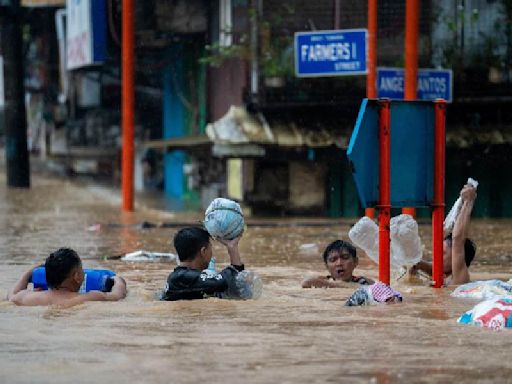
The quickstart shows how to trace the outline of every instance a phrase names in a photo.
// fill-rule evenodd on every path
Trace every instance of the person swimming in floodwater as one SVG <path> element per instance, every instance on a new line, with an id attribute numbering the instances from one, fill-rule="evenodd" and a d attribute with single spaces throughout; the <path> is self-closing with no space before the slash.
<path id="1" fill-rule="evenodd" d="M 84 274 L 80 257 L 74 250 L 66 248 L 61 248 L 49 255 L 45 262 L 46 280 L 49 290 L 45 291 L 34 291 L 27 288 L 31 280 L 33 270 L 41 265 L 34 266 L 24 273 L 12 289 L 8 292 L 7 299 L 8 300 L 18 305 L 30 306 L 49 305 L 55 305 L 68 307 L 90 301 L 116 301 L 124 298 L 127 292 L 125 280 L 117 276 L 113 276 L 113 284 L 111 292 L 92 291 L 85 293 L 79 293 L 80 288 L 84 280 Z"/>
<path id="2" fill-rule="evenodd" d="M 452 233 L 444 239 L 443 246 L 443 269 L 446 285 L 458 285 L 468 283 L 470 280 L 469 267 L 475 256 L 476 252 L 476 244 L 468 237 L 471 214 L 477 196 L 476 189 L 472 185 L 467 184 L 461 189 L 460 196 L 463 202 L 460 212 L 455 222 Z M 409 270 L 410 275 L 415 275 L 418 271 L 422 271 L 432 275 L 432 262 L 421 260 Z"/>
<path id="3" fill-rule="evenodd" d="M 230 240 L 218 239 L 227 249 L 231 264 L 219 273 L 206 270 L 212 257 L 212 247 L 209 233 L 201 227 L 186 227 L 177 232 L 173 242 L 181 264 L 173 270 L 168 277 L 161 299 L 168 301 L 201 299 L 209 297 L 225 298 L 230 287 L 234 284 L 237 274 L 245 269 L 241 260 L 238 247 L 240 236 Z"/>
<path id="4" fill-rule="evenodd" d="M 336 240 L 327 246 L 323 253 L 323 259 L 326 267 L 330 274 L 329 276 L 318 276 L 305 279 L 302 284 L 302 288 L 321 287 L 329 288 L 342 287 L 347 287 L 346 283 L 357 283 L 363 285 L 367 285 L 374 284 L 374 280 L 364 277 L 353 276 L 353 272 L 358 264 L 358 258 L 356 253 L 356 249 L 351 243 L 341 240 Z"/>

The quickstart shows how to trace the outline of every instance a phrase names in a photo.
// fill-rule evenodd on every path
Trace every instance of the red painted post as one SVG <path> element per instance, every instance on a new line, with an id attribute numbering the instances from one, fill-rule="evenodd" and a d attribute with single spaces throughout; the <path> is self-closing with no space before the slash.
<path id="1" fill-rule="evenodd" d="M 416 218 L 416 209 L 413 207 L 403 207 L 402 209 L 402 213 L 404 214 L 408 214 L 412 216 L 414 218 Z"/>
<path id="2" fill-rule="evenodd" d="M 404 96 L 405 100 L 415 100 L 417 95 L 418 50 L 417 48 L 418 42 L 419 16 L 419 0 L 406 0 L 406 18 L 405 25 L 406 23 L 405 38 L 405 74 L 404 78 L 405 84 L 405 91 Z"/>
<path id="3" fill-rule="evenodd" d="M 368 58 L 367 65 L 368 71 L 366 81 L 366 98 L 377 98 L 376 81 L 376 46 L 377 24 L 377 0 L 368 0 Z M 367 207 L 365 210 L 365 216 L 371 218 L 375 218 L 375 209 L 371 207 Z"/>
<path id="4" fill-rule="evenodd" d="M 379 203 L 378 207 L 379 211 L 379 280 L 386 284 L 390 284 L 390 212 L 391 208 L 390 193 L 390 181 L 391 177 L 390 166 L 390 133 L 390 99 L 380 99 L 379 102 L 379 192 Z"/>
<path id="5" fill-rule="evenodd" d="M 417 95 L 418 51 L 417 47 L 418 43 L 419 15 L 419 0 L 406 0 L 405 41 L 405 72 L 404 79 L 405 85 L 404 100 L 415 100 Z M 401 210 L 403 214 L 408 214 L 415 218 L 416 216 L 416 209 L 413 207 L 405 207 Z"/>
<path id="6" fill-rule="evenodd" d="M 133 179 L 134 169 L 134 0 L 123 0 L 122 3 L 122 129 L 123 133 L 122 142 L 122 196 L 123 200 L 122 207 L 124 211 L 133 211 L 133 205 L 134 183 Z"/>
<path id="7" fill-rule="evenodd" d="M 445 189 L 445 128 L 446 106 L 446 101 L 442 99 L 435 99 L 435 120 L 434 153 L 434 188 L 432 220 L 432 236 L 433 258 L 433 267 L 432 276 L 435 288 L 440 288 L 443 284 L 444 275 L 443 270 L 443 225 L 445 209 L 445 203 L 444 199 Z"/>
<path id="8" fill-rule="evenodd" d="M 368 71 L 366 81 L 366 98 L 377 98 L 376 83 L 376 46 L 377 24 L 377 0 L 368 0 L 368 60 L 367 65 Z"/>
<path id="9" fill-rule="evenodd" d="M 375 209 L 371 207 L 367 207 L 366 209 L 365 207 L 365 216 L 369 218 L 372 218 L 372 220 L 375 216 Z"/>

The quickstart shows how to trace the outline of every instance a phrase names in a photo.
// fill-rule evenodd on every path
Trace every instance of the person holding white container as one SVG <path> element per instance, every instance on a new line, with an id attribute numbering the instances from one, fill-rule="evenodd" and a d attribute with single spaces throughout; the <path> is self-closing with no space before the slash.
<path id="1" fill-rule="evenodd" d="M 453 232 L 446 236 L 443 243 L 443 266 L 446 285 L 458 285 L 468 283 L 470 279 L 469 267 L 475 256 L 476 252 L 476 245 L 468 236 L 472 210 L 477 196 L 476 190 L 476 186 L 468 183 L 462 189 L 460 193 L 461 205 L 453 226 Z M 415 275 L 418 271 L 422 271 L 432 275 L 432 263 L 422 259 L 410 269 L 410 274 Z"/>

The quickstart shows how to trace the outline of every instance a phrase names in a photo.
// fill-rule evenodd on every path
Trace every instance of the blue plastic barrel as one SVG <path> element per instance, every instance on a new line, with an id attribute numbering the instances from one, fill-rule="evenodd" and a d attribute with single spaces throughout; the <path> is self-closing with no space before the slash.
<path id="1" fill-rule="evenodd" d="M 113 277 L 116 275 L 113 271 L 101 269 L 84 269 L 84 282 L 80 288 L 80 292 L 98 291 L 107 292 L 111 291 L 113 284 Z M 38 267 L 33 270 L 31 282 L 33 283 L 34 289 L 40 289 L 47 290 L 48 288 L 46 280 L 46 274 L 45 267 Z"/>

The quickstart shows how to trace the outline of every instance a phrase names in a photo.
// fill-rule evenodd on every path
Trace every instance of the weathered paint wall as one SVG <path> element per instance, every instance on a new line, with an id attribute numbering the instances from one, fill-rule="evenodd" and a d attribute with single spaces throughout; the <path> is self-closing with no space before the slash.
<path id="1" fill-rule="evenodd" d="M 243 106 L 243 93 L 247 86 L 247 64 L 243 61 L 239 59 L 231 59 L 224 62 L 222 66 L 218 68 L 209 68 L 209 89 L 208 93 L 209 101 L 209 121 L 212 122 L 216 121 L 226 113 L 231 105 Z"/>

